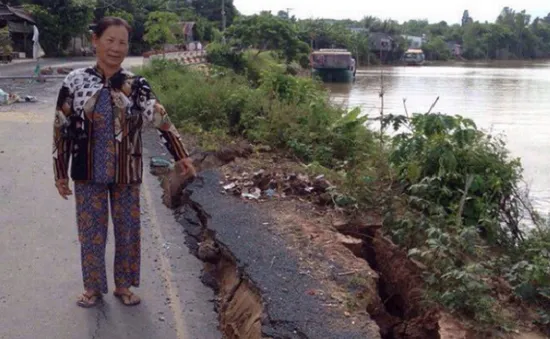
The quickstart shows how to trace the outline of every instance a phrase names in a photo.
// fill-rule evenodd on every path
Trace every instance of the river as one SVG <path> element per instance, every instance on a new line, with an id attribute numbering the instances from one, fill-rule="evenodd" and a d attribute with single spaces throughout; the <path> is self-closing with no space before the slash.
<path id="1" fill-rule="evenodd" d="M 536 208 L 545 214 L 550 212 L 550 62 L 467 63 L 448 66 L 399 67 L 384 67 L 360 69 L 354 84 L 327 84 L 334 101 L 350 107 L 361 107 L 364 114 L 371 116 L 379 116 L 381 103 L 379 96 L 382 73 L 385 92 L 384 101 L 384 113 L 404 114 L 403 98 L 405 98 L 409 113 L 426 113 L 438 96 L 439 100 L 433 111 L 449 114 L 458 114 L 473 119 L 480 128 L 504 134 L 512 156 L 520 157 L 524 168 L 524 179 L 530 189 Z"/>

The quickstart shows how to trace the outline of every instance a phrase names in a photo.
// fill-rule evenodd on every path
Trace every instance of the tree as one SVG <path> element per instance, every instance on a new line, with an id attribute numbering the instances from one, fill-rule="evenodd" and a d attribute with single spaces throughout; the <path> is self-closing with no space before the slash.
<path id="1" fill-rule="evenodd" d="M 487 58 L 488 53 L 487 44 L 479 37 L 484 37 L 488 32 L 487 27 L 479 22 L 475 22 L 464 27 L 463 44 L 463 55 L 468 59 L 480 59 Z"/>
<path id="2" fill-rule="evenodd" d="M 10 34 L 8 28 L 9 27 L 5 27 L 1 29 L 0 30 L 0 55 L 4 55 L 9 54 L 12 52 L 12 48 L 11 43 L 12 45 Z"/>
<path id="3" fill-rule="evenodd" d="M 361 23 L 363 26 L 365 28 L 370 31 L 377 31 L 379 28 L 381 24 L 381 20 L 373 16 L 366 16 L 362 19 Z"/>
<path id="4" fill-rule="evenodd" d="M 165 44 L 171 44 L 176 43 L 178 30 L 179 18 L 175 13 L 155 11 L 149 14 L 148 19 L 145 25 L 146 31 L 144 38 L 145 41 L 157 48 L 161 47 Z"/>
<path id="5" fill-rule="evenodd" d="M 191 6 L 195 11 L 197 15 L 204 17 L 210 21 L 219 23 L 219 28 L 221 28 L 222 16 L 221 0 L 196 0 L 191 2 Z M 238 14 L 237 10 L 233 3 L 233 0 L 225 0 L 225 10 L 226 22 L 228 27 L 232 24 L 235 18 Z"/>
<path id="6" fill-rule="evenodd" d="M 369 53 L 368 36 L 363 33 L 352 33 L 348 48 L 353 54 L 357 62 L 357 67 L 364 64 L 365 59 L 367 58 Z"/>
<path id="7" fill-rule="evenodd" d="M 409 20 L 403 24 L 403 30 L 406 35 L 423 36 L 421 35 L 426 34 L 428 33 L 429 23 L 427 20 Z"/>
<path id="8" fill-rule="evenodd" d="M 430 35 L 435 36 L 446 36 L 448 33 L 450 29 L 449 25 L 445 21 L 441 21 L 441 22 L 429 26 L 429 31 Z"/>
<path id="9" fill-rule="evenodd" d="M 263 12 L 260 14 L 238 18 L 228 32 L 228 36 L 231 38 L 231 44 L 241 48 L 253 48 L 258 50 L 258 54 L 264 51 L 271 50 L 278 51 L 286 58 L 287 62 L 294 60 L 298 55 L 308 50 L 308 46 L 298 39 L 298 33 L 295 26 L 287 20 L 274 16 L 268 12 Z"/>
<path id="10" fill-rule="evenodd" d="M 288 11 L 280 10 L 277 15 L 280 18 L 285 19 L 289 19 L 289 15 Z"/>
<path id="11" fill-rule="evenodd" d="M 444 39 L 448 41 L 452 41 L 460 43 L 462 43 L 463 39 L 464 31 L 463 27 L 459 24 L 455 24 L 451 26 L 450 26 L 446 33 L 444 37 Z"/>
<path id="12" fill-rule="evenodd" d="M 469 24 L 473 23 L 473 19 L 470 17 L 468 9 L 463 12 L 462 21 L 462 27 L 464 27 L 468 25 Z"/>
<path id="13" fill-rule="evenodd" d="M 450 51 L 446 43 L 441 37 L 437 36 L 438 37 L 431 38 L 425 45 L 424 43 L 423 49 L 426 54 L 428 59 L 433 60 L 440 60 L 445 61 L 450 59 L 451 55 Z"/>
<path id="14" fill-rule="evenodd" d="M 82 0 L 31 0 L 25 7 L 33 16 L 37 24 L 41 31 L 40 40 L 42 46 L 47 56 L 55 56 L 62 55 L 69 45 L 71 38 L 88 32 L 88 25 L 92 22 L 93 16 L 93 7 L 95 3 Z"/>
<path id="15" fill-rule="evenodd" d="M 195 23 L 195 28 L 196 34 L 195 38 L 200 41 L 210 41 L 208 42 L 217 41 L 222 41 L 222 34 L 215 23 L 209 21 L 202 17 L 198 16 L 194 19 Z"/>
<path id="16" fill-rule="evenodd" d="M 123 10 L 116 10 L 108 9 L 105 14 L 107 16 L 119 17 L 127 21 L 130 26 L 133 26 L 135 22 L 134 15 L 131 13 L 127 12 Z"/>

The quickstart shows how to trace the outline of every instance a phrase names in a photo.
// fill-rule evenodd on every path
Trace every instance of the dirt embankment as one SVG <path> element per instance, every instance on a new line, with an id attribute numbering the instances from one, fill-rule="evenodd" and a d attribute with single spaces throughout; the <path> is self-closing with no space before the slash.
<path id="1" fill-rule="evenodd" d="M 263 227 L 285 239 L 286 247 L 298 260 L 301 268 L 321 284 L 322 288 L 306 292 L 322 300 L 323 306 L 343 315 L 350 324 L 360 324 L 375 331 L 378 338 L 450 338 L 454 339 L 475 338 L 456 318 L 438 309 L 426 307 L 423 303 L 423 284 L 420 274 L 422 265 L 414 261 L 382 234 L 380 217 L 374 213 L 350 215 L 333 205 L 334 197 L 331 184 L 321 176 L 312 178 L 298 171 L 304 168 L 294 162 L 284 160 L 267 149 L 259 152 L 246 143 L 228 146 L 217 152 L 198 153 L 193 156 L 199 172 L 206 169 L 218 169 L 225 180 L 219 181 L 219 192 L 256 205 L 262 212 L 271 215 L 276 222 Z M 179 215 L 187 219 L 190 249 L 204 262 L 203 281 L 217 291 L 217 302 L 221 329 L 227 338 L 266 338 L 266 334 L 262 333 L 263 325 L 269 322 L 269 301 L 263 300 L 261 291 L 247 275 L 246 268 L 239 268 L 232 252 L 218 240 L 214 231 L 208 227 L 209 214 L 191 198 L 191 193 L 183 188 L 188 184 L 172 172 L 158 170 L 165 193 L 165 204 L 176 210 Z M 308 338 L 295 328 L 296 338 Z"/>

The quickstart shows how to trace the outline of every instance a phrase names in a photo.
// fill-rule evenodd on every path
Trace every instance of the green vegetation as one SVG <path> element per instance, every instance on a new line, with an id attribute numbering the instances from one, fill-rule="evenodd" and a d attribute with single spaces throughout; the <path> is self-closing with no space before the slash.
<path id="1" fill-rule="evenodd" d="M 177 42 L 178 33 L 182 30 L 179 26 L 179 18 L 175 13 L 165 12 L 151 12 L 148 16 L 147 22 L 144 24 L 147 32 L 144 37 L 144 40 L 152 46 L 156 48 L 160 48 L 165 44 L 173 44 Z"/>
<path id="2" fill-rule="evenodd" d="M 210 41 L 221 40 L 221 9 L 218 1 L 211 0 L 205 1 L 193 1 L 190 5 L 187 1 L 165 0 L 126 0 L 111 4 L 102 0 L 87 1 L 81 0 L 56 1 L 52 0 L 5 0 L 2 2 L 12 5 L 23 5 L 34 17 L 41 32 L 41 43 L 47 56 L 54 56 L 63 55 L 69 46 L 71 38 L 80 36 L 89 32 L 89 26 L 104 16 L 118 16 L 127 20 L 133 27 L 131 39 L 131 54 L 140 54 L 164 43 L 184 41 L 177 35 L 174 36 L 173 21 L 194 21 L 196 38 L 202 41 Z M 226 0 L 226 8 L 227 26 L 231 25 L 238 13 L 231 0 Z"/>
<path id="3" fill-rule="evenodd" d="M 289 59 L 299 59 L 294 54 L 307 54 L 306 45 L 313 49 L 328 48 L 345 48 L 351 51 L 360 65 L 378 62 L 380 55 L 369 41 L 373 33 L 384 33 L 393 39 L 391 50 L 384 55 L 384 62 L 399 60 L 410 44 L 402 36 L 424 37 L 423 45 L 427 58 L 433 60 L 445 60 L 456 57 L 452 51 L 454 45 L 462 45 L 462 57 L 469 59 L 514 59 L 550 57 L 550 14 L 542 18 L 533 18 L 525 12 L 506 7 L 495 18 L 494 22 L 476 22 L 466 9 L 457 24 L 450 24 L 444 21 L 431 23 L 426 20 L 410 20 L 402 23 L 392 20 L 381 20 L 368 14 L 360 21 L 348 20 L 314 19 L 299 20 L 284 11 L 279 11 L 276 15 L 266 12 L 251 16 L 242 16 L 235 7 L 232 0 L 225 0 L 227 36 L 240 46 L 253 47 L 260 51 L 279 46 L 282 53 L 286 53 Z M 175 15 L 181 21 L 192 21 L 196 23 L 195 32 L 197 39 L 208 42 L 221 41 L 223 26 L 221 3 L 217 0 L 192 1 L 160 0 L 125 0 L 112 7 L 102 0 L 87 1 L 79 0 L 68 0 L 64 2 L 49 0 L 3 0 L 5 4 L 24 5 L 35 17 L 42 32 L 42 44 L 47 55 L 60 55 L 67 48 L 71 38 L 86 33 L 90 24 L 106 15 L 115 15 L 127 19 L 134 27 L 132 38 L 132 53 L 139 54 L 164 41 L 173 41 L 169 35 L 163 34 L 163 39 L 144 40 L 148 29 L 146 25 L 152 12 L 162 16 Z M 166 23 L 154 31 L 170 31 L 170 23 Z"/>
<path id="4" fill-rule="evenodd" d="M 9 32 L 7 26 L 6 28 L 0 29 L 0 55 L 9 55 L 12 51 L 11 41 Z"/>
<path id="5" fill-rule="evenodd" d="M 335 203 L 348 211 L 370 209 L 384 212 L 384 232 L 397 244 L 425 266 L 426 302 L 435 303 L 471 320 L 478 325 L 510 329 L 515 319 L 504 317 L 498 308 L 511 306 L 502 302 L 495 291 L 499 281 L 504 281 L 512 287 L 516 297 L 540 311 L 540 324 L 549 323 L 550 254 L 548 250 L 550 229 L 533 211 L 520 187 L 522 169 L 519 160 L 510 158 L 500 137 L 481 132 L 470 119 L 442 114 L 386 115 L 382 122 L 384 136 L 365 126 L 370 120 L 357 109 L 346 111 L 330 104 L 325 90 L 314 80 L 290 76 L 281 69 L 262 72 L 257 84 L 227 68 L 213 67 L 206 74 L 167 62 L 156 62 L 144 71 L 179 127 L 229 137 L 243 137 L 254 143 L 267 145 L 287 152 L 306 164 L 313 170 L 330 175 L 338 187 L 339 195 Z M 527 230 L 521 223 L 526 214 L 534 221 L 535 228 Z M 398 133 L 391 138 L 384 131 L 390 127 L 397 129 Z"/>
<path id="6" fill-rule="evenodd" d="M 550 14 L 543 18 L 533 18 L 524 11 L 517 11 L 506 6 L 499 15 L 495 15 L 495 23 L 475 21 L 470 15 L 468 11 L 464 11 L 460 24 L 451 25 L 444 21 L 436 23 L 430 23 L 426 20 L 410 20 L 401 24 L 391 20 L 382 21 L 373 17 L 366 17 L 362 21 L 349 23 L 353 26 L 366 28 L 371 32 L 382 32 L 394 36 L 400 35 L 425 36 L 426 44 L 422 47 L 427 49 L 427 56 L 439 60 L 444 52 L 450 50 L 442 42 L 461 44 L 463 51 L 462 56 L 467 59 L 514 59 L 550 57 Z"/>
<path id="7" fill-rule="evenodd" d="M 228 31 L 228 35 L 231 39 L 231 44 L 235 47 L 242 49 L 256 49 L 258 54 L 267 50 L 274 51 L 280 51 L 282 56 L 289 62 L 293 61 L 300 54 L 307 54 L 309 51 L 309 46 L 298 39 L 298 33 L 294 25 L 288 21 L 265 12 L 259 15 L 254 15 L 247 17 L 240 17 Z"/>

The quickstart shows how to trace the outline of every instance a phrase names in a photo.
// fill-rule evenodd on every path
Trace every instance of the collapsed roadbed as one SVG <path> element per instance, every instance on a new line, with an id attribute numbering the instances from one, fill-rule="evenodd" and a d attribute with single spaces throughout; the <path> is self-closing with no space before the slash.
<path id="1" fill-rule="evenodd" d="M 310 210 L 311 204 L 300 199 L 290 199 L 263 204 L 254 201 L 254 194 L 245 193 L 252 201 L 236 198 L 224 193 L 223 187 L 229 175 L 223 173 L 224 166 L 253 152 L 247 145 L 219 152 L 195 153 L 194 160 L 200 175 L 193 183 L 182 183 L 173 172 L 157 172 L 164 191 L 164 203 L 173 209 L 178 221 L 187 232 L 187 244 L 193 254 L 204 262 L 202 281 L 215 290 L 221 331 L 228 339 L 285 338 L 427 338 L 466 338 L 466 333 L 456 321 L 434 309 L 426 309 L 421 305 L 422 283 L 414 264 L 380 233 L 379 224 L 359 223 L 350 220 L 329 225 L 306 213 L 293 213 L 293 209 Z"/>
<path id="2" fill-rule="evenodd" d="M 344 315 L 334 312 L 322 305 L 327 301 L 308 291 L 322 290 L 322 286 L 307 273 L 302 271 L 297 259 L 287 249 L 287 245 L 283 238 L 269 232 L 267 226 L 275 221 L 255 206 L 221 195 L 219 189 L 220 174 L 213 170 L 208 170 L 200 174 L 205 181 L 189 185 L 187 193 L 193 193 L 177 212 L 179 221 L 185 228 L 190 237 L 188 244 L 194 253 L 205 262 L 203 281 L 215 289 L 218 295 L 218 309 L 221 329 L 227 338 L 376 338 L 380 337 L 375 327 L 365 328 L 365 323 L 354 323 Z M 208 211 L 210 217 L 205 225 L 204 211 Z"/>

